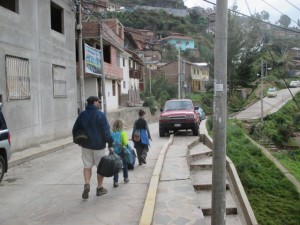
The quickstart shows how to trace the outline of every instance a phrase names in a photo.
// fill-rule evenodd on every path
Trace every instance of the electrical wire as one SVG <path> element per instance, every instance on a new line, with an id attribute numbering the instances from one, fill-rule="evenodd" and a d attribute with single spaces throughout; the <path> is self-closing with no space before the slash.
<path id="1" fill-rule="evenodd" d="M 300 12 L 300 8 L 299 8 L 292 3 L 287 0 L 284 0 L 287 2 L 295 8 L 299 10 Z"/>
<path id="2" fill-rule="evenodd" d="M 228 9 L 228 11 L 241 15 L 245 17 L 247 17 L 255 20 L 259 22 L 267 24 L 273 27 L 274 27 L 284 30 L 289 31 L 291 32 L 300 34 L 300 31 L 287 28 L 273 24 L 269 22 L 264 21 L 253 17 L 252 13 L 251 16 L 244 14 L 234 10 Z M 207 0 L 202 0 L 204 1 L 211 4 L 216 6 L 216 3 L 211 2 Z"/>
<path id="3" fill-rule="evenodd" d="M 268 3 L 264 0 L 262 0 L 264 3 L 268 5 L 272 8 L 278 12 L 282 15 L 285 15 L 288 16 L 282 12 L 274 7 L 270 4 Z M 295 21 L 289 17 L 291 20 L 292 21 L 298 25 L 296 21 Z"/>

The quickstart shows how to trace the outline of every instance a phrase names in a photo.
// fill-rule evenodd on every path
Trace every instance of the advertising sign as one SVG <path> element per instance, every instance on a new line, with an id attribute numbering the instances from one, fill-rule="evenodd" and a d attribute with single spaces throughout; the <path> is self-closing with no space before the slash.
<path id="1" fill-rule="evenodd" d="M 85 72 L 88 73 L 99 75 L 101 75 L 101 50 L 94 48 L 86 44 L 85 45 Z"/>

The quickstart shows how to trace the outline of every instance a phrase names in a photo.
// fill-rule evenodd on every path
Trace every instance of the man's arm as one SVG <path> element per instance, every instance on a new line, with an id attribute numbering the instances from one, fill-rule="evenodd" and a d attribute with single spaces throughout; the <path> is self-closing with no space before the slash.
<path id="1" fill-rule="evenodd" d="M 109 148 L 113 147 L 113 138 L 110 131 L 110 126 L 106 117 L 102 112 L 102 118 L 101 123 L 102 123 L 101 125 L 105 140 L 108 144 L 108 146 Z"/>

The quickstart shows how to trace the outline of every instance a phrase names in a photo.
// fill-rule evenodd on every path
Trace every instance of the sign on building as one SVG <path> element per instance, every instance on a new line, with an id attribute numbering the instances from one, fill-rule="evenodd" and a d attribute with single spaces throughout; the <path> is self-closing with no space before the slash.
<path id="1" fill-rule="evenodd" d="M 85 73 L 89 73 L 99 75 L 101 75 L 101 50 L 94 48 L 86 44 L 85 45 Z"/>

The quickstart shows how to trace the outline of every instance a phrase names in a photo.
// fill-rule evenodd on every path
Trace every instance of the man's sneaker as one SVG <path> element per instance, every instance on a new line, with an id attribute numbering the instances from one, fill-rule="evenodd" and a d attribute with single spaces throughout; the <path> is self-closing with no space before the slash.
<path id="1" fill-rule="evenodd" d="M 82 198 L 84 199 L 88 199 L 89 195 L 90 188 L 90 184 L 85 184 L 84 186 L 84 190 L 82 194 Z"/>
<path id="2" fill-rule="evenodd" d="M 124 180 L 125 183 L 128 183 L 129 181 L 128 177 L 127 179 L 126 177 Z"/>
<path id="3" fill-rule="evenodd" d="M 107 193 L 107 189 L 103 188 L 104 187 L 98 188 L 97 186 L 96 192 L 96 196 L 100 196 L 106 194 Z"/>
<path id="4" fill-rule="evenodd" d="M 115 188 L 119 186 L 118 182 L 114 182 L 113 187 L 115 187 Z"/>

